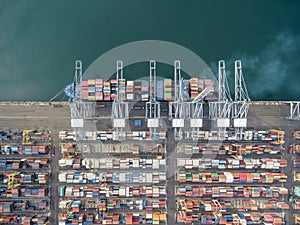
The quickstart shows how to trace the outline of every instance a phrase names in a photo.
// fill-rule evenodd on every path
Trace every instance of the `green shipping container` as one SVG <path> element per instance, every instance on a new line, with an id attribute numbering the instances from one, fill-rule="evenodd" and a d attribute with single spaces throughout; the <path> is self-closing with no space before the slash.
<path id="1" fill-rule="evenodd" d="M 64 197 L 65 193 L 65 187 L 60 187 L 59 190 L 59 195 L 60 197 Z"/>

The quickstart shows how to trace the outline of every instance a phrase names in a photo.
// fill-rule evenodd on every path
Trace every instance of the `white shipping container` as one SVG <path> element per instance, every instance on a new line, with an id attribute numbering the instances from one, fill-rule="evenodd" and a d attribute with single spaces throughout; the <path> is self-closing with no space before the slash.
<path id="1" fill-rule="evenodd" d="M 119 196 L 124 197 L 126 196 L 126 188 L 120 188 L 119 191 Z"/>
<path id="2" fill-rule="evenodd" d="M 165 167 L 166 163 L 166 159 L 161 159 L 160 161 L 159 159 L 160 166 Z"/>
<path id="3" fill-rule="evenodd" d="M 199 168 L 199 160 L 198 159 L 194 159 L 193 162 L 193 168 Z"/>
<path id="4" fill-rule="evenodd" d="M 154 159 L 153 162 L 153 169 L 159 169 L 159 160 Z"/>
<path id="5" fill-rule="evenodd" d="M 120 183 L 125 183 L 126 179 L 125 173 L 120 173 L 119 179 Z"/>
<path id="6" fill-rule="evenodd" d="M 146 173 L 146 182 L 152 183 L 152 179 L 153 177 L 152 173 Z"/>
<path id="7" fill-rule="evenodd" d="M 133 159 L 133 168 L 139 168 L 139 160 L 137 159 Z"/>

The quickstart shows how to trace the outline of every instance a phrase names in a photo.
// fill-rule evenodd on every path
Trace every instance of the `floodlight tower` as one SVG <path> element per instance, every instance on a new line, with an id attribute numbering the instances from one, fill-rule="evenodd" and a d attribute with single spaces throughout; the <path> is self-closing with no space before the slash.
<path id="1" fill-rule="evenodd" d="M 209 118 L 217 121 L 218 133 L 219 139 L 223 139 L 225 137 L 226 129 L 230 126 L 230 122 L 232 107 L 232 100 L 228 84 L 226 73 L 225 65 L 225 61 L 221 59 L 218 63 L 218 74 L 219 86 L 218 101 L 216 102 L 210 102 L 209 105 Z"/>
<path id="2" fill-rule="evenodd" d="M 83 140 L 84 138 L 84 134 L 83 130 L 84 124 L 84 120 L 93 119 L 93 114 L 95 107 L 95 103 L 93 102 L 83 101 L 82 98 L 82 61 L 76 59 L 75 64 L 75 71 L 74 80 L 72 84 L 68 85 L 65 89 L 66 94 L 69 96 L 69 102 L 71 114 L 71 127 L 73 127 L 77 137 L 76 136 L 77 140 Z"/>
<path id="3" fill-rule="evenodd" d="M 190 107 L 189 103 L 188 103 L 183 100 L 182 91 L 182 84 L 183 80 L 181 76 L 181 66 L 180 61 L 176 60 L 175 62 L 174 60 L 174 102 L 170 102 L 169 105 L 169 119 L 172 120 L 172 126 L 174 130 L 175 141 L 176 140 L 181 140 L 183 137 L 184 120 L 190 118 Z"/>
<path id="4" fill-rule="evenodd" d="M 160 113 L 160 104 L 156 99 L 156 62 L 152 59 L 149 64 L 149 74 L 150 80 L 149 84 L 150 88 L 150 93 L 149 100 L 146 104 L 146 113 L 147 127 L 149 128 L 151 137 L 153 138 L 157 133 L 157 128 L 159 127 Z"/>
<path id="5" fill-rule="evenodd" d="M 240 60 L 236 60 L 235 63 L 235 95 L 233 111 L 234 125 L 236 132 L 237 137 L 240 139 L 242 138 L 242 134 L 243 130 L 247 127 L 247 117 L 249 109 L 250 104 L 250 100 L 242 72 L 242 65 Z"/>
<path id="6" fill-rule="evenodd" d="M 120 78 L 122 82 L 123 80 L 123 62 L 120 60 L 118 60 L 117 63 L 117 67 L 116 78 L 118 86 L 117 87 L 117 96 L 114 100 L 113 104 L 112 105 L 112 121 L 114 129 L 117 132 L 119 132 L 123 130 L 124 127 L 125 129 L 126 123 L 126 119 L 127 121 L 129 117 L 128 102 L 124 102 L 120 97 L 120 87 L 119 82 L 120 84 Z"/>

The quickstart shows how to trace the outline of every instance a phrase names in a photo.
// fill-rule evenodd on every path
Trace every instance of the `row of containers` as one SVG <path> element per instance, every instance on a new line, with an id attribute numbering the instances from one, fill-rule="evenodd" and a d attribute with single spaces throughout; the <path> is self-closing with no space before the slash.
<path id="1" fill-rule="evenodd" d="M 158 211 L 166 209 L 166 200 L 164 199 L 122 199 L 102 198 L 90 200 L 86 199 L 66 200 L 61 200 L 59 204 L 60 204 L 59 208 L 64 208 L 66 205 L 70 211 L 76 213 L 86 209 L 89 210 L 97 210 L 101 212 L 107 212 L 117 210 L 126 212 L 128 210 L 151 211 Z"/>
<path id="2" fill-rule="evenodd" d="M 280 213 L 237 213 L 239 212 L 233 213 L 216 212 L 210 213 L 192 213 L 180 212 L 177 217 L 177 220 L 187 224 L 224 224 L 228 225 L 239 224 L 243 225 L 252 224 L 276 225 L 280 225 L 284 224 L 284 219 L 282 214 Z"/>
<path id="3" fill-rule="evenodd" d="M 69 171 L 67 172 L 60 172 L 58 178 L 59 182 L 64 183 L 78 183 L 82 184 L 87 183 L 100 183 L 104 182 L 113 183 L 158 183 L 166 181 L 166 175 L 165 171 L 163 172 L 127 172 L 129 173 L 121 172 L 85 172 L 73 172 Z"/>
<path id="4" fill-rule="evenodd" d="M 41 212 L 49 207 L 49 201 L 48 199 L 45 199 L 41 200 L 20 200 L 4 201 L 0 201 L 0 213 L 10 213 L 15 211 L 24 212 L 30 211 L 33 212 L 36 210 L 40 211 Z"/>
<path id="5" fill-rule="evenodd" d="M 49 196 L 49 190 L 48 186 L 39 186 L 35 185 L 33 186 L 20 186 L 17 188 L 8 189 L 7 187 L 0 187 L 0 194 L 1 198 L 11 199 L 28 198 L 48 198 Z"/>
<path id="6" fill-rule="evenodd" d="M 264 184 L 265 183 L 269 184 L 281 182 L 279 183 L 285 183 L 287 179 L 287 175 L 283 173 L 275 172 L 218 172 L 192 172 L 180 171 L 176 173 L 176 180 L 180 183 L 204 183 L 208 184 L 215 183 L 233 183 L 237 184 L 256 183 L 260 184 L 260 183 Z"/>
<path id="7" fill-rule="evenodd" d="M 166 133 L 165 131 L 161 131 L 153 135 L 151 135 L 149 131 L 126 131 L 122 132 L 108 131 L 95 131 L 97 132 L 90 131 L 86 131 L 82 134 L 86 141 L 87 140 L 93 140 L 108 141 L 115 140 L 113 141 L 131 140 L 135 141 L 148 140 L 153 140 L 158 141 L 167 139 L 166 138 Z M 72 141 L 76 141 L 76 133 L 72 131 L 60 131 L 59 134 L 59 139 L 61 140 Z"/>
<path id="8" fill-rule="evenodd" d="M 95 214 L 81 213 L 72 213 L 67 220 L 62 216 L 59 217 L 59 225 L 67 225 L 80 224 L 84 225 L 93 224 L 99 224 L 101 220 L 101 224 L 157 224 L 166 224 L 166 213 L 158 212 L 152 212 L 154 213 L 148 212 L 149 213 L 134 212 L 134 210 L 133 209 L 131 213 L 108 213 L 102 214 L 100 213 L 96 215 Z"/>
<path id="9" fill-rule="evenodd" d="M 16 174 L 10 172 L 4 173 L 5 172 L 0 172 L 0 184 L 3 185 L 7 185 L 9 178 L 9 177 L 14 177 L 13 179 L 15 184 L 48 184 L 49 180 L 49 172 L 19 172 Z"/>
<path id="10" fill-rule="evenodd" d="M 13 155 L 28 156 L 47 155 L 49 152 L 51 148 L 50 145 L 11 145 L 5 144 L 7 145 L 1 145 L 0 148 L 0 154 L 3 155 Z"/>
<path id="11" fill-rule="evenodd" d="M 252 199 L 228 199 L 216 198 L 212 199 L 208 198 L 203 198 L 199 199 L 197 198 L 193 198 L 185 199 L 177 198 L 176 203 L 178 212 L 184 212 L 188 213 L 199 212 L 212 212 L 220 211 L 224 212 L 231 211 L 247 212 L 247 211 L 270 210 L 275 210 L 289 209 L 289 205 L 283 201 L 278 200 Z"/>
<path id="12" fill-rule="evenodd" d="M 153 185 L 125 185 L 127 186 L 121 185 L 100 185 L 100 187 L 94 186 L 59 186 L 59 196 L 62 198 L 104 198 L 102 197 L 111 198 L 162 198 L 166 196 L 166 187 L 163 185 L 159 186 Z"/>
<path id="13" fill-rule="evenodd" d="M 190 185 L 179 185 L 176 190 L 176 194 L 179 196 L 191 197 L 222 198 L 260 198 L 258 199 L 265 198 L 277 198 L 287 196 L 289 192 L 287 188 L 279 186 L 249 186 L 245 185 L 231 186 L 233 185 L 227 186 L 212 186 Z M 295 190 L 295 192 L 299 191 L 299 197 L 300 195 L 300 190 Z"/>
<path id="14" fill-rule="evenodd" d="M 156 170 L 161 169 L 165 169 L 166 165 L 166 159 L 152 159 L 130 158 L 115 158 L 117 159 L 111 158 L 83 158 L 85 159 L 77 158 L 66 158 L 64 159 L 60 159 L 59 162 L 59 166 L 62 167 L 66 167 L 74 169 L 79 169 L 83 168 L 88 169 L 109 169 L 113 170 L 124 169 L 154 169 Z"/>
<path id="15" fill-rule="evenodd" d="M 0 224 L 9 224 L 36 225 L 46 225 L 50 224 L 50 216 L 47 214 L 41 214 L 33 216 L 31 215 L 26 215 L 26 213 L 22 213 L 18 215 L 11 214 L 5 215 L 0 215 Z"/>
<path id="16" fill-rule="evenodd" d="M 8 170 L 29 169 L 37 170 L 44 169 L 49 169 L 49 158 L 32 158 L 26 159 L 0 159 L 0 170 L 3 169 Z"/>
<path id="17" fill-rule="evenodd" d="M 290 147 L 290 153 L 293 153 L 297 154 L 296 156 L 292 158 L 293 162 L 293 167 L 294 165 L 295 170 L 293 174 L 293 178 L 294 182 L 300 182 L 300 172 L 298 172 L 300 165 L 300 159 L 298 154 L 300 154 L 300 144 L 298 143 L 292 143 Z M 300 188 L 299 186 L 295 186 L 297 187 L 294 187 L 294 192 L 295 200 L 294 198 L 292 202 L 293 204 L 293 208 L 297 210 L 300 209 Z M 300 140 L 300 131 L 294 131 L 292 134 L 292 141 L 296 142 Z M 300 216 L 295 215 L 295 222 L 296 224 L 300 224 Z"/>
<path id="18" fill-rule="evenodd" d="M 284 144 L 284 141 L 279 141 L 279 137 L 280 137 L 279 133 L 284 132 L 279 130 L 250 130 L 242 131 L 241 136 L 233 130 L 228 129 L 225 135 L 225 139 L 221 140 L 230 141 L 234 141 L 236 140 L 248 142 L 251 141 L 264 142 L 269 143 L 275 145 L 280 145 Z M 99 140 L 103 141 L 112 140 L 154 140 L 151 136 L 149 131 L 126 131 L 122 132 L 106 131 L 98 131 L 94 132 L 85 132 L 84 135 L 87 140 Z M 218 140 L 219 138 L 218 131 L 211 131 L 201 130 L 196 133 L 199 140 L 208 141 Z M 59 131 L 59 139 L 61 140 L 72 141 L 76 140 L 76 133 L 73 131 Z M 155 140 L 162 140 L 166 138 L 166 131 L 161 131 L 155 135 Z"/>
<path id="19" fill-rule="evenodd" d="M 14 131 L 8 130 L 0 130 L 0 141 L 21 141 L 23 136 L 23 130 L 12 130 Z M 46 130 L 29 130 L 32 132 L 29 132 L 29 137 L 37 141 L 51 141 L 51 132 Z M 27 130 L 26 130 L 27 132 L 29 131 Z"/>
<path id="20" fill-rule="evenodd" d="M 253 155 L 271 154 L 269 155 L 279 154 L 285 151 L 285 149 L 282 145 L 258 144 L 229 144 L 221 143 L 217 144 L 211 143 L 207 143 L 209 144 L 193 144 L 195 145 L 189 144 L 183 144 L 178 147 L 177 150 L 178 153 L 183 153 L 187 155 L 197 154 L 206 155 L 224 155 L 228 156 L 241 155 L 248 155 L 255 154 Z"/>
<path id="21" fill-rule="evenodd" d="M 256 159 L 252 158 L 234 159 L 230 158 L 214 159 L 209 158 L 195 159 L 182 158 L 178 158 L 177 161 L 177 167 L 183 168 L 187 170 L 192 169 L 216 169 L 220 170 L 225 169 L 246 169 L 250 170 L 255 169 L 273 170 L 275 169 L 277 170 L 281 168 L 287 167 L 287 160 L 283 159 L 271 158 L 266 158 Z"/>
<path id="22" fill-rule="evenodd" d="M 300 186 L 295 186 L 293 189 L 293 193 L 295 197 L 296 198 L 292 199 L 292 203 L 294 204 L 292 204 L 294 209 L 299 210 L 300 208 Z"/>
<path id="23" fill-rule="evenodd" d="M 300 173 L 298 173 L 298 172 L 300 165 L 300 161 L 299 157 L 300 151 L 300 146 L 299 142 L 300 138 L 300 131 L 295 131 L 293 132 L 292 133 L 292 139 L 289 148 L 289 153 L 293 154 L 291 168 L 293 165 L 293 178 L 294 186 L 292 189 L 292 195 L 291 195 L 289 200 L 290 200 L 291 205 L 295 211 L 293 215 L 294 217 L 294 224 L 300 224 L 300 216 L 299 214 L 295 214 L 296 211 L 300 209 L 300 187 L 296 185 L 299 185 L 300 177 Z"/>
<path id="24" fill-rule="evenodd" d="M 102 79 L 91 79 L 82 81 L 81 91 L 82 91 L 82 100 L 99 101 L 112 101 L 117 98 L 118 93 L 119 94 L 119 98 L 124 101 L 149 101 L 149 80 L 144 80 L 126 81 L 126 79 L 122 79 L 116 80 L 114 79 L 106 81 Z M 191 78 L 189 79 L 184 79 L 182 82 L 182 92 L 184 100 L 192 100 L 197 97 L 199 93 L 206 88 L 214 89 L 214 82 L 210 79 L 205 79 Z M 156 84 L 156 99 L 159 101 L 172 101 L 174 94 L 174 82 L 170 79 L 164 79 L 162 80 L 157 80 Z M 207 101 L 213 99 L 215 93 L 209 93 L 206 97 Z"/>
<path id="25" fill-rule="evenodd" d="M 75 143 L 62 143 L 60 144 L 61 152 L 63 156 L 70 155 L 71 152 L 74 155 L 80 155 L 81 151 L 85 153 L 105 153 L 124 154 L 128 154 L 137 155 L 141 154 L 145 155 L 145 154 L 149 156 L 149 154 L 153 156 L 152 157 L 164 155 L 166 152 L 166 146 L 164 143 L 148 142 L 140 142 L 128 143 L 130 142 L 124 143 L 116 143 L 114 144 L 106 142 L 107 143 L 103 143 L 100 145 L 95 145 L 85 144 L 82 149 L 78 149 Z"/>

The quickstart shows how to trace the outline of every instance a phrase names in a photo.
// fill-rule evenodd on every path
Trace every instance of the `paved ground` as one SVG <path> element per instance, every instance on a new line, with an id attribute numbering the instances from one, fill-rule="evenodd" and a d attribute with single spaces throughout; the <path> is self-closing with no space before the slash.
<path id="1" fill-rule="evenodd" d="M 61 130 L 66 130 L 71 129 L 70 124 L 70 112 L 68 104 L 60 105 L 61 107 L 54 107 L 48 104 L 40 105 L 32 103 L 20 104 L 13 104 L 9 105 L 1 103 L 0 106 L 0 126 L 2 130 L 38 129 L 42 128 L 46 130 L 50 130 L 52 134 L 52 144 L 55 149 L 59 149 L 58 146 L 58 132 Z M 54 156 L 50 157 L 51 163 L 51 183 L 50 190 L 51 200 L 50 209 L 52 213 L 52 218 L 51 224 L 58 224 L 58 202 L 59 198 L 58 189 L 58 161 L 60 157 L 59 154 L 55 154 Z M 60 151 L 56 151 L 57 153 Z"/>
<path id="2" fill-rule="evenodd" d="M 60 158 L 58 142 L 58 131 L 71 129 L 70 124 L 70 112 L 67 104 L 58 104 L 62 107 L 55 107 L 46 103 L 41 104 L 31 103 L 21 104 L 17 103 L 13 104 L 0 103 L 0 126 L 2 130 L 13 129 L 46 129 L 52 131 L 52 144 L 56 150 L 51 159 L 51 170 L 52 174 L 51 191 L 52 201 L 51 205 L 52 217 L 52 224 L 58 224 L 57 218 L 58 210 L 58 159 Z M 258 129 L 282 129 L 286 131 L 287 135 L 286 146 L 289 146 L 291 139 L 291 130 L 300 130 L 300 121 L 289 121 L 283 118 L 289 115 L 289 105 L 254 105 L 250 106 L 248 123 L 248 127 L 252 127 Z M 170 129 L 167 134 L 168 140 L 167 145 L 169 158 L 167 159 L 168 167 L 168 191 L 167 195 L 168 199 L 168 224 L 172 225 L 175 224 L 175 214 L 176 210 L 175 199 L 175 177 L 171 175 L 175 169 L 175 164 L 176 154 L 172 154 L 175 148 L 176 144 L 173 137 L 173 134 Z M 110 121 L 110 115 L 111 111 L 109 106 L 102 108 L 98 108 L 96 114 L 103 121 L 95 125 L 97 129 L 101 127 L 111 128 Z M 291 165 L 282 171 L 288 174 L 288 182 L 283 184 L 291 191 L 294 184 L 292 180 L 292 168 Z M 130 114 L 132 117 L 144 119 L 144 109 L 139 110 L 131 110 Z M 287 224 L 294 224 L 292 214 L 287 212 L 286 215 Z M 292 164 L 292 155 L 285 153 L 282 157 Z M 165 120 L 166 127 L 169 127 L 166 113 L 162 113 L 162 116 Z M 139 129 L 144 129 L 145 123 L 143 121 L 143 127 Z M 132 128 L 133 124 L 129 126 Z M 164 107 L 167 108 L 166 104 Z"/>

